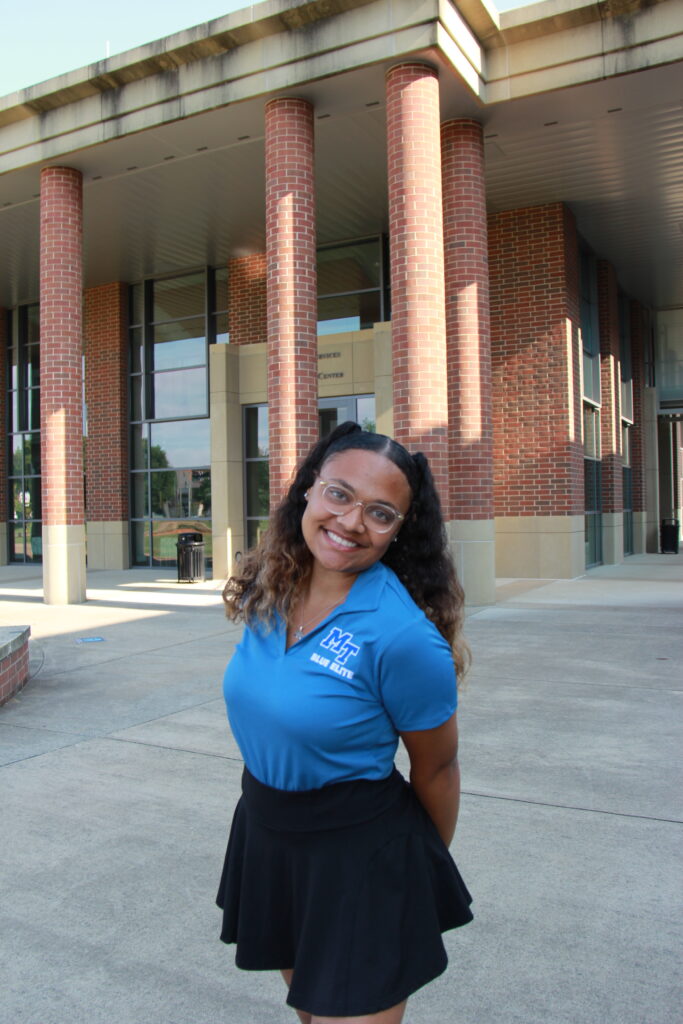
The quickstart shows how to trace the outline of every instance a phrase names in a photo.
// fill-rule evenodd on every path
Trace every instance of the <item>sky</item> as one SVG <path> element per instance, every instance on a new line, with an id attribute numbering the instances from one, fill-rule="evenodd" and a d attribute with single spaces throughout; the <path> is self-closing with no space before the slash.
<path id="1" fill-rule="evenodd" d="M 121 52 L 251 5 L 245 0 L 195 0 L 190 5 L 184 0 L 120 0 L 113 3 L 95 3 L 91 0 L 73 0 L 59 5 L 52 0 L 34 0 L 30 3 L 7 2 L 2 14 L 2 58 L 0 62 L 0 97 Z M 532 0 L 492 0 L 499 12 L 520 6 Z"/>

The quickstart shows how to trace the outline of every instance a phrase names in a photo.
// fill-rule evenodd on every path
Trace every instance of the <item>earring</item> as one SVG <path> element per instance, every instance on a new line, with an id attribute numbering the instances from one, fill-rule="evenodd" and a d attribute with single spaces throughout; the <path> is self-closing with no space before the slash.
<path id="1" fill-rule="evenodd" d="M 392 543 L 397 543 L 398 541 L 398 534 L 392 539 Z"/>
<path id="2" fill-rule="evenodd" d="M 308 489 L 305 493 L 304 491 L 304 499 L 307 501 L 309 498 L 309 491 Z"/>

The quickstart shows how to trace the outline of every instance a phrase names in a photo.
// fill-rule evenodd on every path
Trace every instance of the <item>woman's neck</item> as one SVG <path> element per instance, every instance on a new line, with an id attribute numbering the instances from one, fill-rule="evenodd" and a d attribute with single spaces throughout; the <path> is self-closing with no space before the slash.
<path id="1" fill-rule="evenodd" d="M 316 563 L 313 567 L 307 589 L 307 594 L 309 601 L 321 604 L 341 603 L 347 596 L 358 574 L 348 574 L 324 569 Z"/>

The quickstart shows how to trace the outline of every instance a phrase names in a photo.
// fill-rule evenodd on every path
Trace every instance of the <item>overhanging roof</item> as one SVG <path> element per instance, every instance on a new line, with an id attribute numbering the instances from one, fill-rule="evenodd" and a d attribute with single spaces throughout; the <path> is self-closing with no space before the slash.
<path id="1" fill-rule="evenodd" d="M 264 248 L 263 173 L 263 106 L 272 95 L 297 94 L 315 105 L 318 227 L 320 242 L 387 231 L 384 75 L 387 68 L 405 56 L 424 57 L 440 68 L 442 117 L 475 116 L 483 122 L 487 144 L 487 194 L 490 211 L 564 200 L 575 212 L 581 232 L 599 255 L 613 262 L 624 289 L 655 308 L 683 305 L 683 0 L 643 4 L 636 0 L 610 0 L 602 5 L 578 0 L 551 0 L 502 14 L 479 0 L 316 0 L 312 3 L 267 2 L 0 99 L 0 306 L 37 299 L 39 172 L 47 164 L 67 164 L 84 172 L 86 285 L 125 280 L 207 263 Z"/>

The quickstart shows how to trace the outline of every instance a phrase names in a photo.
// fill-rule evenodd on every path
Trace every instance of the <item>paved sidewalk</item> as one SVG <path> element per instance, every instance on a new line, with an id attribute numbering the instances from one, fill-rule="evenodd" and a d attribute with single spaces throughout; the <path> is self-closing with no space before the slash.
<path id="1" fill-rule="evenodd" d="M 63 608 L 43 605 L 40 574 L 29 566 L 0 567 L 0 625 L 31 625 L 32 679 L 19 695 L 0 709 L 0 774 L 2 850 L 0 872 L 0 1024 L 295 1024 L 278 977 L 240 973 L 217 936 L 219 916 L 213 905 L 231 811 L 238 793 L 241 764 L 227 727 L 220 691 L 221 677 L 239 632 L 224 619 L 218 583 L 179 585 L 167 571 L 90 572 L 87 604 Z M 451 963 L 447 973 L 411 999 L 405 1024 L 675 1024 L 680 1018 L 682 780 L 680 710 L 683 687 L 683 556 L 647 554 L 570 581 L 499 581 L 499 604 L 470 612 L 467 631 L 476 663 L 461 703 L 463 805 L 454 854 L 475 897 L 475 923 L 446 937 Z"/>

